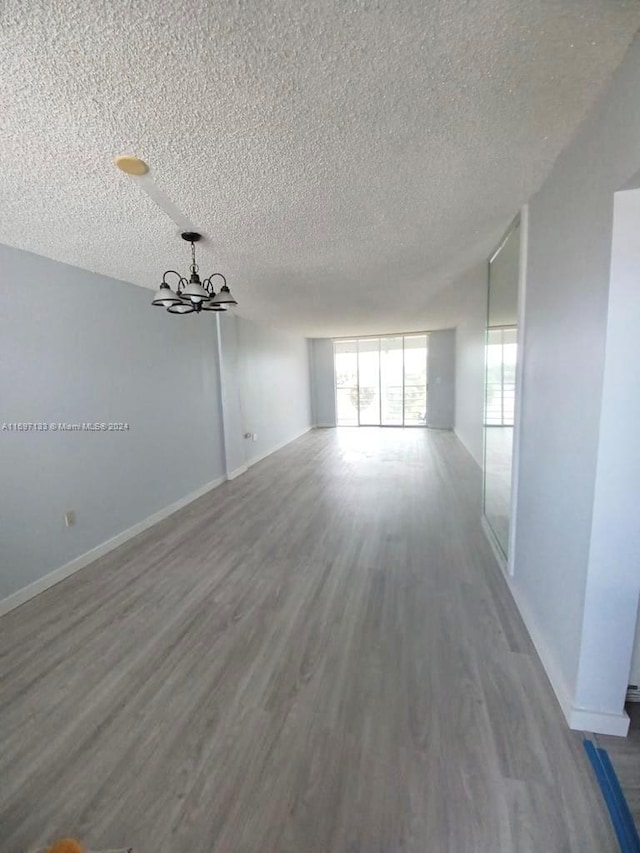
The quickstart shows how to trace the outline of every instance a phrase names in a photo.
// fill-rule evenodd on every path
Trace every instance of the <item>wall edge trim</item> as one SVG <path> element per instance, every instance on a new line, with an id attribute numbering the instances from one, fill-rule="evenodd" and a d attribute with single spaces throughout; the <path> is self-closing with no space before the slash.
<path id="1" fill-rule="evenodd" d="M 315 428 L 313 425 L 309 425 L 294 435 L 278 443 L 264 452 L 248 459 L 246 463 L 247 469 L 258 463 L 267 457 L 283 448 L 287 445 L 296 440 Z"/>
<path id="2" fill-rule="evenodd" d="M 248 468 L 315 428 L 309 425 L 298 433 L 271 448 L 264 453 L 247 461 L 247 465 L 238 467 L 228 475 L 224 475 L 209 482 L 98 545 L 8 596 L 0 601 L 0 617 L 13 610 L 94 562 L 96 560 L 163 520 L 222 484 L 235 478 L 246 472 Z"/>
<path id="3" fill-rule="evenodd" d="M 619 714 L 595 709 L 582 708 L 574 704 L 574 699 L 552 653 L 537 627 L 536 623 L 513 581 L 513 577 L 504 572 L 505 580 L 518 609 L 549 681 L 570 729 L 606 735 L 626 736 L 629 726 L 629 718 L 625 711 Z"/>
<path id="4" fill-rule="evenodd" d="M 572 728 L 573 698 L 565 679 L 558 666 L 555 657 L 551 652 L 527 606 L 513 581 L 513 577 L 503 570 L 502 574 L 519 612 L 561 709 L 570 728 Z"/>
<path id="5" fill-rule="evenodd" d="M 0 601 L 0 617 L 13 610 L 77 572 L 118 547 L 186 506 L 227 481 L 227 476 L 221 476 L 209 482 L 110 538 L 6 597 Z"/>
<path id="6" fill-rule="evenodd" d="M 454 434 L 460 443 L 471 459 L 475 464 L 482 473 L 482 465 L 471 451 L 467 444 L 458 431 L 455 424 L 452 429 Z"/>
<path id="7" fill-rule="evenodd" d="M 230 481 L 235 479 L 243 474 L 248 470 L 247 465 L 240 465 L 235 469 L 229 472 L 226 479 Z"/>
<path id="8" fill-rule="evenodd" d="M 572 706 L 569 727 L 574 730 L 599 734 L 626 737 L 630 724 L 630 720 L 626 712 L 618 714 Z"/>

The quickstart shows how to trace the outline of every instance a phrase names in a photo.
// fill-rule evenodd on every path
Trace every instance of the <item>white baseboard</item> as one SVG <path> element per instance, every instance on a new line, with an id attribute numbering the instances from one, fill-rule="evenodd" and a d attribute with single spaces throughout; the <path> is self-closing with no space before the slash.
<path id="1" fill-rule="evenodd" d="M 232 480 L 246 472 L 248 468 L 310 431 L 310 426 L 300 432 L 248 461 L 245 466 L 240 466 L 225 476 L 215 479 L 146 518 L 134 525 L 77 557 L 0 601 L 0 617 L 18 607 L 126 542 L 145 530 L 153 526 L 228 480 Z"/>
<path id="2" fill-rule="evenodd" d="M 551 652 L 528 607 L 508 570 L 508 563 L 497 543 L 494 533 L 483 515 L 481 521 L 483 529 L 515 603 L 546 673 L 569 727 L 574 730 L 606 735 L 626 736 L 630 722 L 628 715 L 623 710 L 619 715 L 592 709 L 581 708 L 574 705 L 572 694 L 560 670 L 555 657 Z"/>
<path id="3" fill-rule="evenodd" d="M 233 480 L 246 472 L 248 468 L 305 434 L 313 427 L 309 426 L 298 433 L 250 460 L 245 465 L 241 465 L 225 477 L 219 477 L 192 492 L 119 533 L 88 551 L 8 596 L 0 601 L 0 617 L 18 607 L 78 571 L 131 539 L 204 495 L 228 480 Z"/>
<path id="4" fill-rule="evenodd" d="M 522 601 L 522 597 L 513 583 L 511 578 L 504 572 L 504 577 L 538 655 L 556 696 L 565 717 L 570 727 L 573 708 L 571 693 L 559 668 L 554 657 L 551 653 L 528 608 Z"/>
<path id="5" fill-rule="evenodd" d="M 492 549 L 497 562 L 505 575 L 507 575 L 507 561 L 501 550 L 494 532 L 492 529 L 483 513 L 481 517 L 481 523 L 483 530 Z"/>
<path id="6" fill-rule="evenodd" d="M 77 557 L 12 594 L 0 601 L 0 616 L 14 609 L 58 583 L 126 542 L 176 512 L 226 481 L 228 477 L 220 477 L 206 484 L 109 539 Z"/>
<path id="7" fill-rule="evenodd" d="M 304 435 L 312 429 L 312 426 L 308 426 L 298 433 L 275 445 L 266 451 L 248 459 L 246 465 L 250 467 L 256 464 L 272 454 L 283 448 L 287 445 Z"/>
<path id="8" fill-rule="evenodd" d="M 227 480 L 231 481 L 235 479 L 243 474 L 248 470 L 246 465 L 242 465 L 230 472 L 227 476 Z"/>
<path id="9" fill-rule="evenodd" d="M 557 664 L 555 657 L 551 652 L 527 606 L 510 576 L 505 572 L 504 577 L 555 694 L 569 727 L 573 730 L 591 732 L 596 734 L 626 736 L 629 726 L 629 718 L 625 712 L 615 714 L 589 709 L 580 708 L 574 705 L 572 694 Z"/>
<path id="10" fill-rule="evenodd" d="M 323 429 L 336 428 L 336 424 L 335 422 L 333 423 L 316 423 L 313 428 Z"/>
<path id="11" fill-rule="evenodd" d="M 569 722 L 570 728 L 575 730 L 599 734 L 626 737 L 629 729 L 630 720 L 626 712 L 615 714 L 580 708 L 573 706 Z"/>
<path id="12" fill-rule="evenodd" d="M 466 442 L 462 437 L 454 426 L 453 431 L 456 437 L 457 438 L 476 465 L 482 470 L 483 466 L 482 461 L 477 459 L 470 449 Z"/>

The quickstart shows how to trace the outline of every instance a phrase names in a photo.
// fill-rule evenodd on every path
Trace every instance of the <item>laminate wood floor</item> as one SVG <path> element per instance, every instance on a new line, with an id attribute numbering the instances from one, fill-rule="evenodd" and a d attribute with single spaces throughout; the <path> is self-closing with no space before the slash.
<path id="1" fill-rule="evenodd" d="M 2 690 L 0 815 L 3 852 L 20 853 L 60 835 L 78 835 L 92 848 L 133 845 L 143 853 L 533 853 L 618 849 L 579 737 L 568 730 L 484 536 L 479 521 L 480 475 L 453 434 L 412 429 L 316 430 L 0 620 Z"/>

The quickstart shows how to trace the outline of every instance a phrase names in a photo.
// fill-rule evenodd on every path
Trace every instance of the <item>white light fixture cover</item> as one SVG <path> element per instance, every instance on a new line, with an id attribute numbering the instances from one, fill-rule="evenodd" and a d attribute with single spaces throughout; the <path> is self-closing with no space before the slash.
<path id="1" fill-rule="evenodd" d="M 172 291 L 168 284 L 162 283 L 159 290 L 156 293 L 152 302 L 152 305 L 163 307 L 168 307 L 175 304 L 179 304 L 181 301 L 180 297 Z"/>
<path id="2" fill-rule="evenodd" d="M 167 309 L 168 313 L 183 314 L 191 313 L 196 310 L 194 305 L 181 301 L 180 303 L 171 305 Z"/>
<path id="3" fill-rule="evenodd" d="M 208 299 L 201 304 L 202 310 L 209 311 L 225 312 L 226 310 L 223 306 L 216 303 L 215 299 Z"/>
<path id="4" fill-rule="evenodd" d="M 200 282 L 191 281 L 184 289 L 181 293 L 181 297 L 185 300 L 187 299 L 196 304 L 200 303 L 208 299 L 210 295 Z"/>
<path id="5" fill-rule="evenodd" d="M 219 293 L 214 297 L 214 301 L 217 304 L 221 304 L 236 305 L 237 302 L 232 295 L 226 283 L 221 289 Z"/>

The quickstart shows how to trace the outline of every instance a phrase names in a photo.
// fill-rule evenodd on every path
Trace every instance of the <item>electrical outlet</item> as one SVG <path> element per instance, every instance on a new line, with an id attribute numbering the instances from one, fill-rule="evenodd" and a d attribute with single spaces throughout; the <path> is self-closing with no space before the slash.
<path id="1" fill-rule="evenodd" d="M 70 510 L 65 513 L 64 518 L 66 527 L 70 527 L 75 524 L 76 520 L 75 510 Z"/>
<path id="2" fill-rule="evenodd" d="M 257 433 L 252 433 L 251 436 L 253 441 L 255 442 L 257 439 Z"/>

